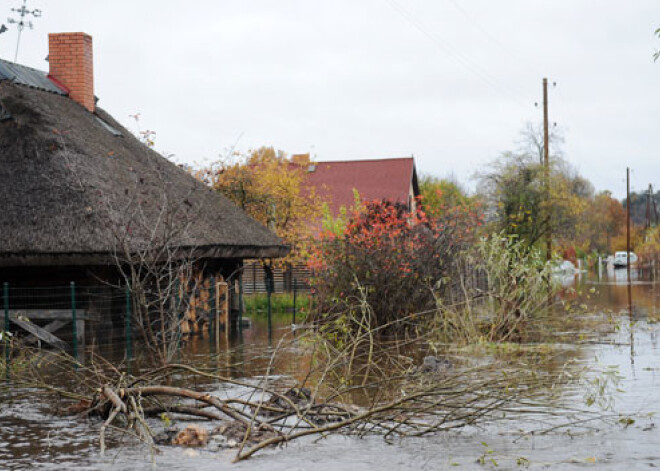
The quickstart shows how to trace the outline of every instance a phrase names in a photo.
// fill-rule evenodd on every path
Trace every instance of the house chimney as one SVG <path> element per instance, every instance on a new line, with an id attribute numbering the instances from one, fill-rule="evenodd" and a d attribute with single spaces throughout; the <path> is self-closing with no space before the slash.
<path id="1" fill-rule="evenodd" d="M 84 33 L 78 32 L 74 33 L 59 33 L 49 34 L 49 77 L 69 90 L 69 97 L 83 106 L 91 112 L 95 112 L 95 102 L 93 80 L 93 68 L 92 37 Z"/>

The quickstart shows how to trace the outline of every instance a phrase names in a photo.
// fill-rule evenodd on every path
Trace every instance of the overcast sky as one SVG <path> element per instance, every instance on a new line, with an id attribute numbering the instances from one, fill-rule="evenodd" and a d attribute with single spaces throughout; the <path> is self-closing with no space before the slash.
<path id="1" fill-rule="evenodd" d="M 558 84 L 550 89 L 550 119 L 565 132 L 564 156 L 600 190 L 611 189 L 617 197 L 625 194 L 625 167 L 632 167 L 632 189 L 640 190 L 652 183 L 660 188 L 660 64 L 651 58 L 660 41 L 652 34 L 660 24 L 660 3 L 656 0 L 615 1 L 571 0 L 330 0 L 218 0 L 214 1 L 120 0 L 28 0 L 28 8 L 40 8 L 44 14 L 22 36 L 18 62 L 45 70 L 48 32 L 83 31 L 94 36 L 95 91 L 100 105 L 129 128 L 136 129 L 128 115 L 141 112 L 140 127 L 156 131 L 157 149 L 174 155 L 177 163 L 208 164 L 235 145 L 241 151 L 267 144 L 290 153 L 310 152 L 318 160 L 332 160 L 415 156 L 418 172 L 444 176 L 453 175 L 474 189 L 473 175 L 505 150 L 512 149 L 526 121 L 541 121 L 542 77 Z M 13 61 L 17 34 L 14 28 L 0 36 L 0 57 Z M 0 23 L 11 15 L 10 8 L 20 6 L 22 0 L 3 0 L 0 4 Z"/>

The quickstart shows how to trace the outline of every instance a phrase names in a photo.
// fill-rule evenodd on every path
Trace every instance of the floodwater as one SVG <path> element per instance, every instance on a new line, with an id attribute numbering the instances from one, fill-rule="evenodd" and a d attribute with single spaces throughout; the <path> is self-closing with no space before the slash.
<path id="1" fill-rule="evenodd" d="M 0 469 L 91 470 L 140 470 L 161 469 L 206 471 L 218 469 L 255 470 L 300 470 L 449 469 L 593 469 L 617 470 L 660 467 L 660 399 L 660 350 L 657 345 L 660 331 L 660 284 L 652 283 L 633 270 L 633 285 L 628 289 L 625 270 L 603 270 L 602 275 L 584 274 L 562 280 L 565 286 L 574 286 L 585 294 L 591 311 L 612 313 L 612 319 L 602 333 L 573 348 L 576 361 L 600 370 L 615 371 L 620 377 L 609 414 L 615 415 L 610 422 L 588 424 L 547 434 L 525 433 L 535 429 L 534 424 L 516 420 L 422 438 L 406 439 L 389 444 L 377 437 L 360 439 L 335 436 L 321 440 L 302 440 L 291 443 L 285 448 L 268 449 L 240 464 L 230 464 L 235 452 L 230 450 L 218 452 L 165 447 L 160 455 L 152 456 L 142 447 L 114 442 L 104 457 L 99 456 L 98 441 L 99 421 L 78 420 L 53 414 L 52 405 L 41 405 L 39 400 L 0 400 Z M 241 337 L 232 339 L 230 353 L 215 356 L 213 345 L 202 337 L 186 345 L 188 359 L 207 365 L 216 362 L 219 371 L 226 372 L 226 365 L 231 364 L 231 374 L 238 377 L 248 377 L 268 365 L 270 350 L 284 334 L 291 334 L 289 316 L 278 316 L 273 323 L 275 329 L 269 337 L 265 319 L 254 317 L 253 326 L 244 330 Z M 577 405 L 584 405 L 586 391 L 577 387 L 565 393 Z M 295 374 L 298 364 L 274 365 L 277 375 Z M 216 385 L 218 395 L 229 393 Z M 224 338 L 221 351 L 228 350 Z"/>

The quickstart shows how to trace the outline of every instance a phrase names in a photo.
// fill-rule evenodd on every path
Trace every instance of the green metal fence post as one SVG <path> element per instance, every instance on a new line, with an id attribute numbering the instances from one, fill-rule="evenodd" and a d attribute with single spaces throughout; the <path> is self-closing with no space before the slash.
<path id="1" fill-rule="evenodd" d="M 216 297 L 215 292 L 215 277 L 212 276 L 210 280 L 211 284 L 210 289 L 210 306 L 208 324 L 208 332 L 210 345 L 213 345 L 214 335 L 215 308 Z"/>
<path id="2" fill-rule="evenodd" d="M 269 342 L 271 341 L 272 337 L 272 317 L 271 294 L 271 286 L 269 282 L 267 285 L 267 312 L 268 328 L 268 332 Z"/>
<path id="3" fill-rule="evenodd" d="M 77 362 L 78 359 L 78 339 L 77 324 L 76 301 L 76 291 L 75 282 L 70 282 L 71 294 L 71 302 L 72 322 L 73 344 L 73 355 Z"/>
<path id="4" fill-rule="evenodd" d="M 296 324 L 296 311 L 297 291 L 297 280 L 298 279 L 294 278 L 293 283 L 293 317 L 292 324 Z"/>
<path id="5" fill-rule="evenodd" d="M 242 330 L 242 319 L 244 307 L 243 302 L 243 286 L 242 273 L 238 275 L 239 291 L 239 301 L 238 310 L 239 308 L 238 317 L 238 330 Z"/>
<path id="6" fill-rule="evenodd" d="M 133 355 L 132 348 L 132 321 L 131 317 L 132 313 L 131 308 L 131 292 L 129 284 L 126 285 L 125 296 L 126 307 L 125 318 L 126 352 L 128 360 L 131 360 Z"/>
<path id="7" fill-rule="evenodd" d="M 9 308 L 9 283 L 4 281 L 3 288 L 4 310 L 4 332 L 3 339 L 5 346 L 5 367 L 6 379 L 9 380 L 10 372 L 10 345 L 9 340 L 10 340 L 8 335 L 10 331 Z"/>

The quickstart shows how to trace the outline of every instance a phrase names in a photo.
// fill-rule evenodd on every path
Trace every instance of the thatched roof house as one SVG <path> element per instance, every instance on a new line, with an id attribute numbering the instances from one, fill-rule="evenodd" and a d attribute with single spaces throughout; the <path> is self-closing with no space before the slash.
<path id="1" fill-rule="evenodd" d="M 93 89 L 91 38 L 83 33 L 64 33 L 49 35 L 50 57 L 50 73 L 42 72 L 0 59 L 0 281 L 22 280 L 45 270 L 51 273 L 112 265 L 119 245 L 137 249 L 166 239 L 194 252 L 196 258 L 215 262 L 247 258 L 278 257 L 286 254 L 288 249 L 278 238 L 230 202 L 142 143 L 103 110 L 97 107 Z"/>

